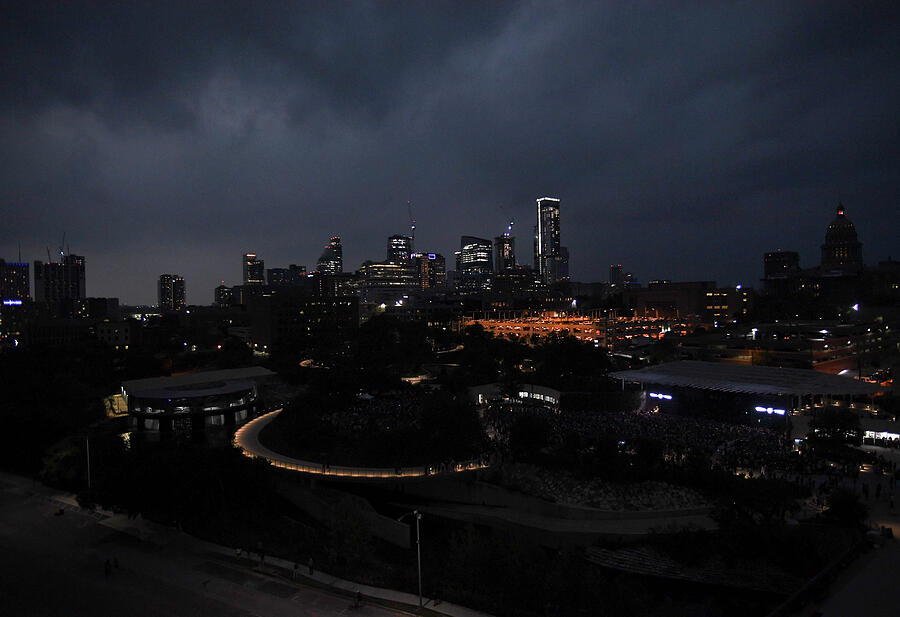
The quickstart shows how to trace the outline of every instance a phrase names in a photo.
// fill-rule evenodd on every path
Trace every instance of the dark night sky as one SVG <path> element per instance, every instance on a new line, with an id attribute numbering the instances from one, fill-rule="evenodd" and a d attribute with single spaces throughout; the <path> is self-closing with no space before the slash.
<path id="1" fill-rule="evenodd" d="M 209 304 L 217 281 L 239 282 L 241 252 L 257 251 L 269 266 L 313 265 L 329 235 L 343 235 L 346 269 L 355 269 L 365 259 L 384 259 L 386 236 L 407 229 L 406 200 L 413 201 L 418 248 L 452 256 L 462 234 L 494 237 L 515 217 L 520 261 L 530 263 L 535 198 L 549 194 L 562 198 L 562 240 L 570 247 L 574 280 L 606 280 L 608 263 L 621 262 L 639 278 L 704 279 L 758 285 L 764 250 L 798 249 L 803 266 L 816 265 L 825 228 L 839 199 L 858 228 L 866 262 L 899 256 L 900 152 L 900 3 L 750 2 L 726 5 L 661 1 L 646 3 L 351 2 L 247 3 L 123 2 L 105 10 L 33 1 L 1 5 L 0 49 L 0 257 L 15 259 L 20 241 L 24 260 L 46 259 L 45 246 L 56 247 L 64 231 L 72 252 L 86 255 L 88 295 L 118 296 L 126 303 L 155 303 L 155 279 L 165 271 L 186 276 L 189 303 Z"/>

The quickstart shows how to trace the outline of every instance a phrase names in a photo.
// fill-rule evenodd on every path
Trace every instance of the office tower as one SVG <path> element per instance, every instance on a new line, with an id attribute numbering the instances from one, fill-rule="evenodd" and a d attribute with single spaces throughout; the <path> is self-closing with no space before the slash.
<path id="1" fill-rule="evenodd" d="M 493 270 L 493 249 L 491 240 L 470 236 L 461 236 L 460 249 L 457 259 L 457 274 L 455 280 L 456 291 L 463 294 L 478 293 L 490 290 Z"/>
<path id="2" fill-rule="evenodd" d="M 493 271 L 492 260 L 492 244 L 490 240 L 471 236 L 461 236 L 460 249 L 459 267 L 462 272 L 467 273 L 489 274 Z"/>
<path id="3" fill-rule="evenodd" d="M 389 236 L 387 246 L 387 257 L 386 261 L 390 262 L 399 263 L 408 260 L 412 253 L 412 237 L 398 234 Z"/>
<path id="4" fill-rule="evenodd" d="M 215 304 L 222 308 L 226 308 L 232 305 L 233 293 L 232 288 L 226 286 L 223 284 L 216 287 L 214 291 L 214 298 Z"/>
<path id="5" fill-rule="evenodd" d="M 333 236 L 325 246 L 324 250 L 318 260 L 316 270 L 322 274 L 338 274 L 343 272 L 342 247 L 340 236 Z"/>
<path id="6" fill-rule="evenodd" d="M 417 265 L 412 259 L 404 262 L 385 262 L 381 263 L 368 261 L 363 263 L 358 270 L 359 295 L 365 302 L 382 303 L 392 303 L 400 301 L 404 296 L 419 287 Z"/>
<path id="7" fill-rule="evenodd" d="M 493 260 L 495 272 L 500 272 L 516 269 L 515 244 L 515 237 L 508 232 L 502 235 L 494 238 L 494 256 Z"/>
<path id="8" fill-rule="evenodd" d="M 186 305 L 185 280 L 181 276 L 174 274 L 163 274 L 159 276 L 158 287 L 158 305 L 161 312 L 180 311 L 185 309 Z"/>
<path id="9" fill-rule="evenodd" d="M 799 254 L 794 251 L 777 251 L 764 253 L 764 279 L 786 278 L 800 271 L 800 267 Z"/>
<path id="10" fill-rule="evenodd" d="M 302 265 L 290 264 L 288 268 L 288 284 L 293 286 L 302 285 L 307 277 L 307 272 L 306 267 Z"/>
<path id="11" fill-rule="evenodd" d="M 569 280 L 569 248 L 561 245 L 560 250 L 559 262 L 557 274 L 557 280 L 561 280 L 565 281 Z"/>
<path id="12" fill-rule="evenodd" d="M 843 204 L 839 204 L 835 218 L 827 228 L 824 243 L 821 247 L 821 268 L 825 271 L 840 271 L 846 274 L 858 273 L 863 267 L 861 244 L 858 239 L 854 224 L 845 216 Z"/>
<path id="13" fill-rule="evenodd" d="M 265 295 L 250 298 L 247 305 L 250 322 L 250 339 L 255 349 L 269 349 L 278 346 L 303 348 L 317 338 L 342 342 L 353 337 L 359 325 L 359 299 L 355 296 L 325 297 L 291 292 L 279 294 Z"/>
<path id="14" fill-rule="evenodd" d="M 264 265 L 264 260 L 258 258 L 256 253 L 248 253 L 243 255 L 242 261 L 243 269 L 243 285 L 261 285 L 265 284 L 264 274 L 265 270 Z"/>
<path id="15" fill-rule="evenodd" d="M 609 267 L 609 276 L 608 283 L 613 286 L 620 287 L 622 286 L 624 281 L 623 276 L 623 269 L 622 264 L 611 264 Z"/>
<path id="16" fill-rule="evenodd" d="M 441 254 L 431 253 L 412 253 L 411 258 L 416 266 L 418 286 L 422 289 L 431 289 L 444 287 L 446 283 L 446 270 L 445 259 Z"/>
<path id="17" fill-rule="evenodd" d="M 61 300 L 74 300 L 86 298 L 85 285 L 85 257 L 71 254 L 63 254 L 60 262 L 46 262 L 34 261 L 35 293 L 35 300 L 55 305 Z"/>
<path id="18" fill-rule="evenodd" d="M 30 299 L 30 289 L 29 264 L 16 262 L 6 262 L 0 258 L 0 299 L 6 305 L 16 305 L 21 304 Z"/>
<path id="19" fill-rule="evenodd" d="M 290 284 L 290 270 L 283 268 L 270 268 L 266 270 L 267 285 L 274 287 L 285 286 Z"/>
<path id="20" fill-rule="evenodd" d="M 535 267 L 542 281 L 549 284 L 559 280 L 560 276 L 559 272 L 561 257 L 560 232 L 560 202 L 558 198 L 545 197 L 537 199 L 537 221 Z"/>

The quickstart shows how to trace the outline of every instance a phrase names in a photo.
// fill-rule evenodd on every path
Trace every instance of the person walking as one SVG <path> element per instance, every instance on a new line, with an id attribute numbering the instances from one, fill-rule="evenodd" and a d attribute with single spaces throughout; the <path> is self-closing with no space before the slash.
<path id="1" fill-rule="evenodd" d="M 314 561 L 312 556 L 311 555 L 308 561 L 308 572 L 309 576 L 313 576 L 314 574 Z"/>

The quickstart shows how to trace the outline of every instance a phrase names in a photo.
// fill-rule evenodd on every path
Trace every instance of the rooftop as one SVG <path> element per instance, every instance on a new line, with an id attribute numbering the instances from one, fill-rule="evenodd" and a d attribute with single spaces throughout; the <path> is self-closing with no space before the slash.
<path id="1" fill-rule="evenodd" d="M 678 361 L 644 368 L 639 370 L 629 370 L 610 373 L 611 377 L 630 381 L 678 387 L 687 387 L 728 392 L 761 394 L 794 395 L 827 394 L 836 395 L 863 395 L 874 394 L 884 391 L 879 386 L 849 378 L 826 374 L 816 370 L 742 365 L 696 361 Z"/>
<path id="2" fill-rule="evenodd" d="M 162 390 L 183 389 L 190 387 L 203 389 L 203 387 L 218 388 L 225 386 L 225 382 L 259 379 L 274 376 L 275 373 L 263 367 L 256 366 L 243 368 L 189 373 L 166 377 L 158 377 L 124 381 L 121 386 L 130 394 L 154 390 Z"/>

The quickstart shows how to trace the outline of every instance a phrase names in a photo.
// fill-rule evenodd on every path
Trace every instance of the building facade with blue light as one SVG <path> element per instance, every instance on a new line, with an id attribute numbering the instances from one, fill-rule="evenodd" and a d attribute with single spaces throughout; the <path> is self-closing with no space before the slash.
<path id="1" fill-rule="evenodd" d="M 640 383 L 643 409 L 688 416 L 697 416 L 727 421 L 784 427 L 786 419 L 796 411 L 818 405 L 829 405 L 836 401 L 842 403 L 866 399 L 883 391 L 879 386 L 850 378 L 826 374 L 814 370 L 692 361 L 678 361 L 652 366 L 637 370 L 618 371 L 609 375 L 626 383 Z"/>

